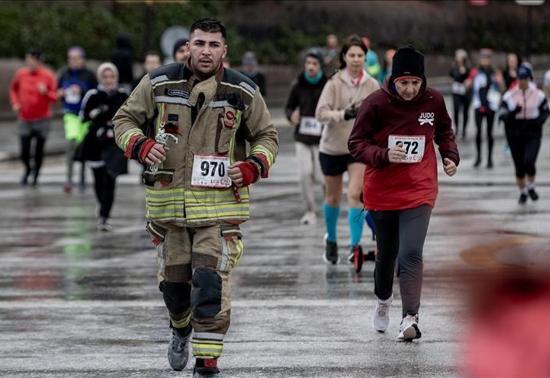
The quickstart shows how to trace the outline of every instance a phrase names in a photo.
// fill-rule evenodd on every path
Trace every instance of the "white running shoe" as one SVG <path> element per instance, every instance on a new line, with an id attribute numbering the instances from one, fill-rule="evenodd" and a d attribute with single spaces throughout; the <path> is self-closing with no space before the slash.
<path id="1" fill-rule="evenodd" d="M 308 225 L 316 225 L 317 223 L 317 218 L 314 212 L 308 211 L 303 216 L 300 221 L 301 224 Z"/>
<path id="2" fill-rule="evenodd" d="M 388 299 L 384 300 L 377 299 L 377 305 L 374 312 L 373 317 L 373 326 L 376 331 L 381 332 L 385 332 L 389 325 L 390 319 L 389 314 L 390 306 L 393 300 L 393 294 Z"/>
<path id="3" fill-rule="evenodd" d="M 418 319 L 417 315 L 406 315 L 403 319 L 400 326 L 400 330 L 399 334 L 397 338 L 398 341 L 411 341 L 417 339 L 421 337 L 421 333 L 418 324 Z"/>
<path id="4" fill-rule="evenodd" d="M 97 224 L 97 228 L 98 230 L 103 232 L 107 232 L 112 230 L 112 227 L 110 223 L 108 218 L 100 217 Z"/>

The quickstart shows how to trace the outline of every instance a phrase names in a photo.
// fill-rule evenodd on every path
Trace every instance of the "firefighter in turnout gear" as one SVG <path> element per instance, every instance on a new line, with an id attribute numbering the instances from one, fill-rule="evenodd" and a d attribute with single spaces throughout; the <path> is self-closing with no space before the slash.
<path id="1" fill-rule="evenodd" d="M 223 67 L 222 62 L 227 52 L 225 27 L 214 19 L 202 19 L 193 24 L 190 31 L 190 59 L 185 63 L 176 63 L 161 67 L 146 75 L 114 118 L 116 141 L 127 156 L 149 166 L 142 178 L 145 185 L 147 229 L 158 250 L 160 288 L 169 314 L 172 333 L 168 354 L 170 365 L 175 370 L 182 370 L 187 365 L 189 339 L 196 359 L 194 377 L 220 377 L 217 361 L 222 352 L 224 336 L 230 324 L 230 290 L 228 281 L 231 270 L 237 265 L 244 250 L 239 224 L 249 219 L 249 185 L 261 178 L 266 178 L 278 152 L 278 138 L 266 105 L 256 85 L 240 73 Z M 154 130 L 146 129 L 153 120 Z"/>

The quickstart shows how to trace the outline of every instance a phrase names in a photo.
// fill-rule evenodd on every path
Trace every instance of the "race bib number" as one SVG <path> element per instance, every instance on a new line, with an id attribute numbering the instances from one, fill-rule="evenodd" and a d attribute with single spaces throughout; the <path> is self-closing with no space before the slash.
<path id="1" fill-rule="evenodd" d="M 302 117 L 300 123 L 299 130 L 299 134 L 305 135 L 316 136 L 321 136 L 323 128 L 323 124 L 318 121 L 313 117 Z"/>
<path id="2" fill-rule="evenodd" d="M 229 163 L 229 158 L 225 156 L 207 156 L 195 155 L 193 164 L 192 179 L 191 185 L 196 187 L 219 188 L 226 188 L 231 187 L 232 183 L 228 175 Z"/>
<path id="3" fill-rule="evenodd" d="M 388 148 L 392 148 L 396 146 L 403 147 L 406 151 L 406 158 L 401 162 L 406 163 L 417 163 L 422 161 L 424 153 L 425 147 L 425 136 L 410 136 L 394 135 L 390 135 L 388 141 Z"/>
<path id="4" fill-rule="evenodd" d="M 68 104 L 79 104 L 81 100 L 81 92 L 80 88 L 76 85 L 72 85 L 65 89 L 65 102 Z"/>
<path id="5" fill-rule="evenodd" d="M 71 104 L 76 104 L 80 103 L 81 99 L 80 93 L 77 92 L 72 90 L 68 90 L 66 93 L 65 99 L 66 103 Z"/>
<path id="6" fill-rule="evenodd" d="M 460 95 L 464 95 L 466 92 L 466 86 L 462 83 L 457 82 L 453 82 L 452 87 L 452 93 L 455 94 Z"/>

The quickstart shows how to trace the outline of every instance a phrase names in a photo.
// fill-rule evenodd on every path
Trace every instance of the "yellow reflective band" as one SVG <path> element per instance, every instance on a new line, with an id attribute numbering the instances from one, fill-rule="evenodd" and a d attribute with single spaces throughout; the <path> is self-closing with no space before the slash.
<path id="1" fill-rule="evenodd" d="M 274 162 L 274 155 L 266 148 L 263 146 L 259 145 L 253 147 L 249 153 L 254 154 L 258 153 L 262 154 L 267 158 L 269 166 L 268 168 L 272 166 Z"/>
<path id="2" fill-rule="evenodd" d="M 177 211 L 181 209 L 183 212 L 184 206 L 170 205 L 164 205 L 162 206 L 148 206 L 147 209 L 153 211 L 151 212 L 167 211 L 171 210 L 172 211 Z"/>
<path id="3" fill-rule="evenodd" d="M 118 145 L 122 148 L 120 149 L 126 150 L 127 147 L 130 139 L 132 137 L 135 135 L 144 136 L 143 132 L 138 128 L 133 128 L 121 134 L 117 139 L 118 141 Z"/>
<path id="4" fill-rule="evenodd" d="M 185 197 L 186 201 L 200 201 L 207 200 L 211 201 L 220 202 L 235 201 L 235 196 L 232 189 L 230 188 L 223 190 L 206 190 L 202 191 L 194 190 L 189 190 L 185 192 Z M 240 188 L 238 191 L 241 199 L 249 197 L 249 193 L 247 188 Z"/>
<path id="5" fill-rule="evenodd" d="M 210 357 L 215 358 L 220 356 L 223 350 L 223 343 L 215 343 L 207 342 L 209 343 L 202 342 L 198 342 L 194 340 L 192 342 L 193 356 Z"/>
<path id="6" fill-rule="evenodd" d="M 229 150 L 230 164 L 232 164 L 236 161 L 236 157 L 234 156 L 235 152 L 235 143 L 236 133 L 234 133 L 230 140 L 229 145 Z"/>
<path id="7" fill-rule="evenodd" d="M 193 211 L 186 211 L 186 215 L 187 219 L 195 219 L 204 218 L 215 219 L 221 217 L 237 216 L 238 217 L 248 217 L 249 213 L 248 208 L 244 208 L 240 209 L 234 209 L 222 211 L 217 209 L 211 210 L 202 209 L 197 209 Z"/>
<path id="8" fill-rule="evenodd" d="M 207 213 L 209 212 L 198 213 L 192 214 L 186 213 L 186 219 L 190 220 L 190 221 L 194 220 L 221 219 L 234 218 L 232 217 L 239 218 L 248 218 L 248 211 L 236 211 L 234 212 L 215 212 Z"/>
<path id="9" fill-rule="evenodd" d="M 186 220 L 190 222 L 196 222 L 213 221 L 221 219 L 233 219 L 244 220 L 248 219 L 250 206 L 249 201 L 250 195 L 247 187 L 239 189 L 241 201 L 237 202 L 232 190 L 186 190 L 181 188 L 171 189 L 154 189 L 146 188 L 146 202 L 147 218 L 155 220 L 164 219 L 177 219 Z"/>
<path id="10" fill-rule="evenodd" d="M 181 188 L 167 189 L 155 189 L 145 188 L 145 192 L 148 197 L 153 197 L 164 198 L 168 196 L 171 196 L 176 197 L 185 193 L 185 190 Z"/>
<path id="11" fill-rule="evenodd" d="M 171 313 L 169 314 L 170 320 L 174 328 L 184 328 L 188 326 L 190 322 L 191 317 L 191 313 L 189 312 L 183 319 L 179 320 L 174 320 L 173 316 Z"/>
<path id="12" fill-rule="evenodd" d="M 234 202 L 224 203 L 201 203 L 191 204 L 187 203 L 185 207 L 189 211 L 195 211 L 203 209 L 214 211 L 212 210 L 222 209 L 226 210 L 234 208 L 235 209 L 239 209 L 243 207 L 249 207 L 249 201 L 242 201 L 239 203 Z"/>
<path id="13" fill-rule="evenodd" d="M 166 191 L 164 190 L 158 190 L 146 189 L 146 196 L 148 201 L 161 202 L 170 200 L 175 201 L 184 201 L 187 203 L 201 203 L 208 202 L 212 203 L 229 202 L 236 202 L 233 190 L 216 190 L 198 191 L 190 190 L 186 191 L 182 189 L 174 189 Z M 245 199 L 249 199 L 249 193 L 247 188 L 238 189 L 241 200 Z"/>
<path id="14" fill-rule="evenodd" d="M 221 356 L 222 351 L 218 352 L 212 351 L 195 351 L 194 349 L 193 354 L 195 357 L 208 358 L 217 358 Z"/>

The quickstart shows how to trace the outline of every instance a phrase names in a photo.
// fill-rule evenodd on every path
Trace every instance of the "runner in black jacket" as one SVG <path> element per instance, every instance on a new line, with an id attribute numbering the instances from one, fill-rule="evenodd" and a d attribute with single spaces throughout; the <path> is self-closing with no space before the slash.
<path id="1" fill-rule="evenodd" d="M 81 156 L 93 170 L 94 176 L 94 187 L 96 196 L 99 203 L 98 229 L 102 231 L 108 231 L 112 228 L 108 222 L 114 200 L 116 176 L 127 173 L 127 159 L 115 143 L 112 119 L 119 108 L 125 101 L 129 95 L 118 87 L 118 71 L 112 63 L 104 63 L 99 66 L 97 73 L 99 83 L 98 87 L 87 92 L 82 102 L 81 115 L 84 122 L 90 122 L 90 128 L 82 144 Z"/>
<path id="2" fill-rule="evenodd" d="M 322 181 L 318 156 L 320 152 L 318 148 L 323 125 L 315 119 L 316 106 L 324 86 L 327 80 L 322 69 L 322 55 L 314 51 L 309 51 L 305 57 L 304 70 L 293 84 L 285 108 L 285 112 L 288 119 L 295 128 L 296 154 L 300 169 L 300 184 L 305 207 L 305 213 L 301 220 L 301 224 L 316 224 L 316 208 L 314 196 L 314 183 Z"/>

